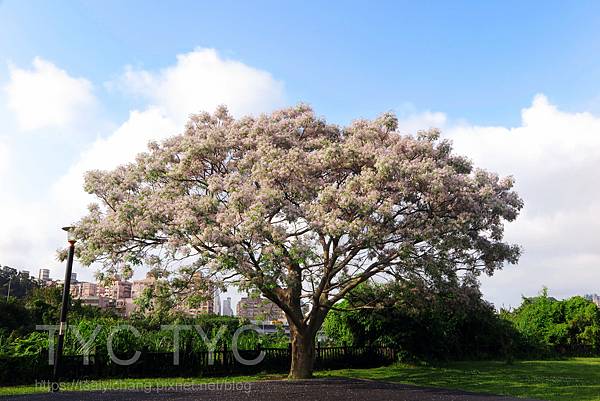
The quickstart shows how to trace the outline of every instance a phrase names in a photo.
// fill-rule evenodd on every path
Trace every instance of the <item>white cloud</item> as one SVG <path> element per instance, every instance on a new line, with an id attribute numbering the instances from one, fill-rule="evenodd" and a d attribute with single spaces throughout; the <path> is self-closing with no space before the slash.
<path id="1" fill-rule="evenodd" d="M 433 128 L 441 128 L 447 125 L 447 118 L 446 114 L 439 112 L 424 111 L 424 112 L 415 113 L 410 115 L 400 116 L 398 124 L 400 132 L 404 134 L 409 133 L 413 134 L 421 130 L 427 130 Z"/>
<path id="2" fill-rule="evenodd" d="M 51 265 L 54 259 L 52 254 L 56 246 L 52 246 L 52 235 L 47 231 L 52 228 L 48 223 L 53 213 L 48 213 L 48 204 L 47 200 L 32 199 L 23 199 L 16 194 L 13 185 L 14 180 L 21 178 L 14 172 L 19 170 L 10 167 L 14 165 L 13 153 L 14 148 L 0 141 L 0 223 L 3 235 L 0 235 L 0 265 L 12 265 L 13 267 L 33 269 L 43 265 L 45 260 L 47 265 Z"/>
<path id="3" fill-rule="evenodd" d="M 41 194 L 39 200 L 21 199 L 8 190 L 2 189 L 0 200 L 0 219 L 3 231 L 11 235 L 0 236 L 0 263 L 30 270 L 32 274 L 37 274 L 37 269 L 42 267 L 50 268 L 53 277 L 58 278 L 62 273 L 62 265 L 56 261 L 56 249 L 64 245 L 65 237 L 60 228 L 77 220 L 85 213 L 87 204 L 94 199 L 83 191 L 83 174 L 90 169 L 109 169 L 132 160 L 135 155 L 145 150 L 149 140 L 159 140 L 174 134 L 178 128 L 155 109 L 149 109 L 143 112 L 132 111 L 127 121 L 123 124 L 110 136 L 98 139 L 81 153 L 79 160 L 71 166 L 68 172 L 54 183 L 50 192 Z M 88 269 L 84 269 L 76 265 L 76 271 L 83 274 L 84 278 L 91 279 L 93 273 Z M 2 179 L 0 175 L 0 187 L 3 187 Z"/>
<path id="4" fill-rule="evenodd" d="M 13 198 L 10 193 L 3 193 L 0 202 L 0 218 L 4 235 L 0 236 L 0 256 L 2 256 L 1 264 L 12 264 L 16 267 L 33 267 L 44 260 L 50 263 L 55 259 L 49 253 L 58 246 L 52 247 L 49 241 L 51 237 L 48 232 L 50 216 L 46 211 L 44 204 L 35 201 L 29 202 Z M 42 257 L 38 252 L 45 253 Z"/>
<path id="5" fill-rule="evenodd" d="M 522 111 L 522 124 L 515 128 L 460 125 L 446 127 L 444 135 L 452 139 L 457 152 L 471 157 L 475 164 L 503 175 L 513 175 L 516 179 L 516 188 L 525 201 L 525 207 L 517 222 L 507 225 L 507 239 L 524 246 L 524 254 L 517 267 L 508 267 L 491 278 L 483 280 L 484 293 L 497 303 L 518 304 L 521 295 L 535 295 L 545 284 L 555 296 L 568 296 L 589 292 L 600 292 L 600 187 L 598 177 L 600 169 L 600 117 L 587 113 L 571 113 L 560 111 L 542 95 L 537 95 L 531 106 Z"/>
<path id="6" fill-rule="evenodd" d="M 147 99 L 154 105 L 160 107 L 165 114 L 180 124 L 186 120 L 189 114 L 204 111 L 213 112 L 220 104 L 225 104 L 234 115 L 253 114 L 268 111 L 284 104 L 284 90 L 283 83 L 274 79 L 270 73 L 249 66 L 234 60 L 223 59 L 214 49 L 198 49 L 192 52 L 178 55 L 176 64 L 157 72 L 138 70 L 128 67 L 116 85 L 129 92 Z"/>
<path id="7" fill-rule="evenodd" d="M 70 220 L 76 220 L 85 212 L 85 208 L 92 199 L 83 191 L 83 177 L 86 172 L 93 169 L 112 169 L 121 164 L 133 161 L 134 157 L 147 149 L 147 144 L 151 141 L 164 139 L 175 134 L 182 129 L 164 116 L 155 107 L 144 111 L 131 111 L 128 120 L 123 124 L 111 135 L 105 138 L 99 138 L 87 149 L 82 152 L 78 161 L 72 165 L 67 173 L 56 182 L 53 189 L 54 196 Z"/>
<path id="8" fill-rule="evenodd" d="M 9 166 L 10 162 L 9 156 L 10 158 L 9 150 L 7 145 L 1 142 L 0 143 L 0 183 L 2 182 L 2 178 Z"/>
<path id="9" fill-rule="evenodd" d="M 76 121 L 84 113 L 88 112 L 95 105 L 95 99 L 92 93 L 92 85 L 87 79 L 71 77 L 66 71 L 59 68 L 49 61 L 36 57 L 33 61 L 33 70 L 21 69 L 13 65 L 9 65 L 10 80 L 4 88 L 7 98 L 8 108 L 15 114 L 20 128 L 24 130 L 32 130 L 56 126 L 61 127 Z"/>

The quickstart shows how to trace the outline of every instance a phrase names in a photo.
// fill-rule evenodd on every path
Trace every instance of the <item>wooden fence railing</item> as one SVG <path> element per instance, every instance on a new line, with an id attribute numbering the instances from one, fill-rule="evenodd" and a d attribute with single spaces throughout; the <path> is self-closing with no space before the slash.
<path id="1" fill-rule="evenodd" d="M 291 350 L 287 348 L 265 348 L 252 350 L 239 350 L 239 355 L 246 360 L 252 360 L 259 356 L 260 351 L 264 351 L 264 359 L 256 365 L 247 365 L 237 360 L 232 350 L 224 349 L 214 351 L 212 363 L 210 363 L 208 351 L 194 352 L 180 352 L 178 365 L 174 364 L 174 353 L 157 353 L 143 352 L 135 363 L 127 366 L 116 364 L 107 357 L 98 355 L 90 355 L 88 365 L 84 364 L 83 356 L 77 355 L 63 356 L 61 380 L 130 377 L 185 377 L 239 374 L 250 374 L 262 372 L 286 372 L 289 368 L 291 360 Z M 351 367 L 372 367 L 390 364 L 396 360 L 396 353 L 394 349 L 385 347 L 317 347 L 315 351 L 315 369 Z M 0 358 L 0 385 L 19 383 L 32 383 L 36 381 L 51 379 L 52 366 L 48 363 L 47 354 Z M 132 355 L 116 355 L 121 359 L 128 359 Z"/>

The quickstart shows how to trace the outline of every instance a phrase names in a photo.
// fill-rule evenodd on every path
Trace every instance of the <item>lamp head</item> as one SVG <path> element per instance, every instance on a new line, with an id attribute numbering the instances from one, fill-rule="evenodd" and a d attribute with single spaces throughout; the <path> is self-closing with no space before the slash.
<path id="1" fill-rule="evenodd" d="M 64 227 L 61 229 L 67 232 L 67 239 L 70 244 L 74 244 L 76 241 L 74 230 L 74 227 L 72 226 L 66 226 L 68 227 Z"/>

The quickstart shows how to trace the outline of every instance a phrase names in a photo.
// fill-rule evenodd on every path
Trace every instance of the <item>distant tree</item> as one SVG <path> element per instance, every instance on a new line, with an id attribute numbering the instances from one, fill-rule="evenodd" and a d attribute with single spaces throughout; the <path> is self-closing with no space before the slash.
<path id="1" fill-rule="evenodd" d="M 9 295 L 12 297 L 23 299 L 36 288 L 39 286 L 36 280 L 23 272 L 19 272 L 15 269 L 7 266 L 0 268 L 0 296 L 5 297 Z"/>
<path id="2" fill-rule="evenodd" d="M 23 303 L 14 298 L 0 298 L 0 334 L 11 335 L 14 331 L 18 334 L 22 334 L 33 329 L 31 317 L 29 312 L 25 307 Z"/>
<path id="3" fill-rule="evenodd" d="M 548 292 L 545 287 L 537 297 L 523 298 L 522 304 L 506 316 L 513 321 L 516 327 L 532 343 L 555 352 L 569 354 L 600 354 L 600 309 L 592 302 L 582 297 L 577 296 L 564 300 L 558 300 L 548 296 Z"/>
<path id="4" fill-rule="evenodd" d="M 360 325 L 355 325 L 350 322 L 356 310 L 352 310 L 347 300 L 342 300 L 335 305 L 336 308 L 328 314 L 323 324 L 323 329 L 328 341 L 333 343 L 335 345 L 350 344 L 350 345 L 361 342 L 357 339 L 355 340 L 354 328 Z M 375 338 L 373 342 L 377 342 Z"/>
<path id="5" fill-rule="evenodd" d="M 84 264 L 102 263 L 105 269 L 129 271 L 143 263 L 163 272 L 178 266 L 177 286 L 190 283 L 196 272 L 234 284 L 245 290 L 255 288 L 284 311 L 290 326 L 292 342 L 291 378 L 306 378 L 312 375 L 315 336 L 330 309 L 360 284 L 379 274 L 409 282 L 416 277 L 451 277 L 461 273 L 492 273 L 506 262 L 517 262 L 519 247 L 502 242 L 504 222 L 515 220 L 523 202 L 512 189 L 513 181 L 475 168 L 466 158 L 453 154 L 449 141 L 440 140 L 438 131 L 424 132 L 415 137 L 397 133 L 397 117 L 388 113 L 374 120 L 358 120 L 343 129 L 316 117 L 309 107 L 302 105 L 255 118 L 234 119 L 221 107 L 213 116 L 206 113 L 191 116 L 184 133 L 159 144 L 151 143 L 148 152 L 138 156 L 135 162 L 106 172 L 94 171 L 87 173 L 85 189 L 100 200 L 76 226 L 80 262 Z"/>
<path id="6" fill-rule="evenodd" d="M 26 306 L 30 313 L 32 321 L 36 324 L 56 324 L 59 319 L 60 306 L 62 301 L 62 287 L 58 286 L 48 286 L 37 288 L 30 294 L 26 300 Z"/>

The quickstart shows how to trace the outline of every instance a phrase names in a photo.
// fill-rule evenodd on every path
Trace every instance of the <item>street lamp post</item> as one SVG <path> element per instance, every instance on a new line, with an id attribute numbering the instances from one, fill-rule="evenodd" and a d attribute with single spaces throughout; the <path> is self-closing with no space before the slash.
<path id="1" fill-rule="evenodd" d="M 67 265 L 65 275 L 61 307 L 59 333 L 58 336 L 56 355 L 54 363 L 53 376 L 53 382 L 50 388 L 51 392 L 57 392 L 60 390 L 59 381 L 61 371 L 60 371 L 62 359 L 64 341 L 64 337 L 66 329 L 67 315 L 69 302 L 70 286 L 76 239 L 73 232 L 73 227 L 63 227 L 63 230 L 67 232 L 69 246 L 68 250 Z"/>

